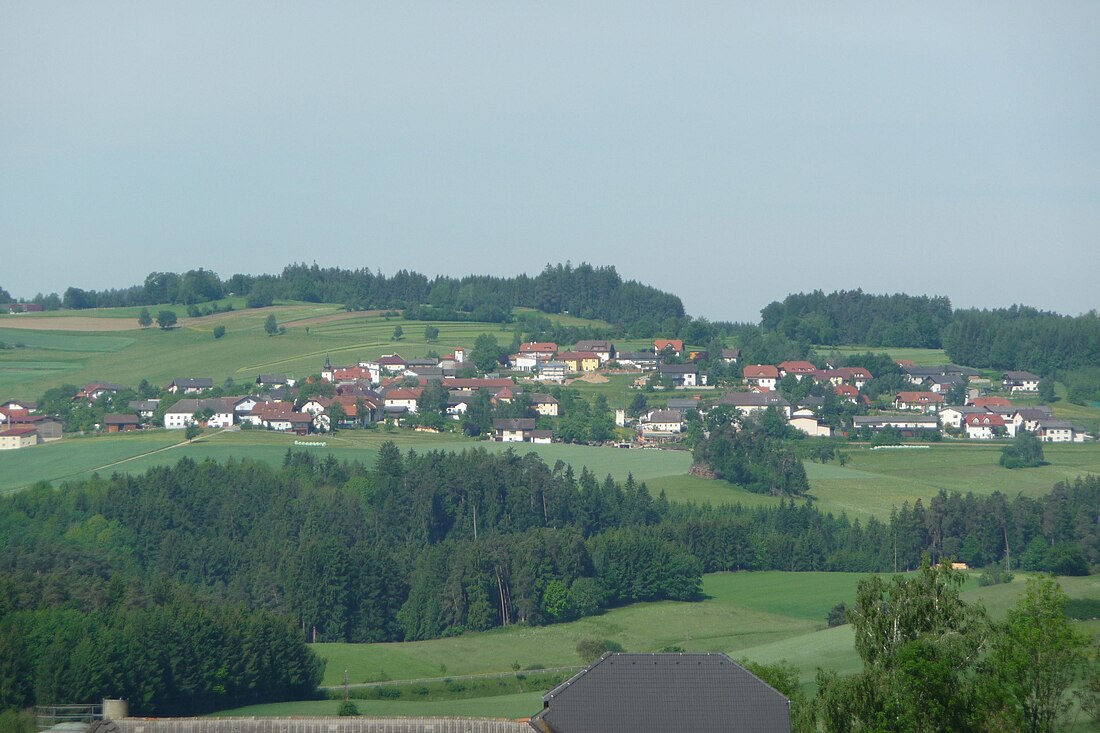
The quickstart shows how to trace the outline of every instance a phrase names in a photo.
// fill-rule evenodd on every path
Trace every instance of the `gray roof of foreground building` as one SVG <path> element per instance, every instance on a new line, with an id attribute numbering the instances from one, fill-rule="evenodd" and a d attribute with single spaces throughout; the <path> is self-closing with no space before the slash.
<path id="1" fill-rule="evenodd" d="M 722 653 L 668 653 L 646 654 L 608 654 L 544 696 L 544 709 L 532 718 L 531 725 L 537 731 L 559 733 L 592 733 L 619 730 L 635 733 L 666 733 L 670 731 L 727 731 L 731 733 L 791 733 L 789 699 Z"/>

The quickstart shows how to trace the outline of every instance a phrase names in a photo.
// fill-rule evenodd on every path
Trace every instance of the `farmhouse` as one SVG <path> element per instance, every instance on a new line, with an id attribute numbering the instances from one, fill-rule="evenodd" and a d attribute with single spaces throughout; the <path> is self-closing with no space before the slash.
<path id="1" fill-rule="evenodd" d="M 684 349 L 684 344 L 682 340 L 678 339 L 655 339 L 653 346 L 654 350 L 657 354 L 666 353 L 670 353 L 680 357 Z"/>
<path id="2" fill-rule="evenodd" d="M 752 731 L 756 733 L 790 733 L 791 727 L 788 699 L 722 653 L 674 653 L 640 654 L 608 654 L 546 694 L 543 699 L 543 709 L 531 718 L 530 726 L 540 733 L 604 733 L 608 731 L 629 731 L 633 733 L 667 733 L 671 731 Z"/>
<path id="3" fill-rule="evenodd" d="M 813 376 L 817 369 L 812 363 L 805 361 L 783 361 L 778 367 L 781 376 L 792 374 L 800 380 L 804 377 L 809 376 Z"/>
<path id="4" fill-rule="evenodd" d="M 1074 442 L 1074 427 L 1070 421 L 1050 418 L 1045 418 L 1038 421 L 1037 426 L 1038 428 L 1037 433 L 1040 440 L 1044 442 Z"/>

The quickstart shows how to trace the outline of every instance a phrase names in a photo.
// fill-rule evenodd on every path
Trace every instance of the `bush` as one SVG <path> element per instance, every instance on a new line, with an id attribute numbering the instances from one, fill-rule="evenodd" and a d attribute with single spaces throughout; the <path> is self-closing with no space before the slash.
<path id="1" fill-rule="evenodd" d="M 1092 620 L 1100 618 L 1100 599 L 1093 599 L 1068 599 L 1065 608 L 1065 614 L 1068 618 L 1080 620 Z"/>
<path id="2" fill-rule="evenodd" d="M 585 664 L 590 664 L 595 661 L 607 652 L 623 652 L 623 647 L 619 644 L 610 640 L 602 640 L 589 638 L 580 640 L 576 646 L 577 653 Z"/>
<path id="3" fill-rule="evenodd" d="M 377 688 L 378 697 L 381 699 L 398 699 L 401 695 L 401 690 L 395 687 L 382 686 Z"/>
<path id="4" fill-rule="evenodd" d="M 978 580 L 979 586 L 989 586 L 1011 582 L 1014 578 L 1013 574 L 1002 567 L 994 565 L 984 568 Z"/>
<path id="5" fill-rule="evenodd" d="M 215 339 L 219 339 L 225 335 L 226 331 L 226 327 L 223 325 L 216 325 L 213 330 L 213 335 Z"/>
<path id="6" fill-rule="evenodd" d="M 341 703 L 338 710 L 338 715 L 348 717 L 361 715 L 356 705 L 349 700 Z"/>
<path id="7" fill-rule="evenodd" d="M 841 602 L 834 606 L 828 613 L 826 617 L 827 627 L 832 628 L 848 623 L 847 618 L 847 607 L 845 603 Z"/>

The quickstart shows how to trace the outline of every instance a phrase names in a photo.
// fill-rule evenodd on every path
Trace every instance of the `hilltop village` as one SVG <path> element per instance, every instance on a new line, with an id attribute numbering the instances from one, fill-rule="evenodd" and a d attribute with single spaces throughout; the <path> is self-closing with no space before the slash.
<path id="1" fill-rule="evenodd" d="M 0 404 L 0 449 L 18 449 L 61 439 L 65 432 L 123 432 L 158 427 L 173 430 L 209 428 L 280 431 L 302 436 L 381 425 L 433 432 L 450 430 L 503 442 L 616 444 L 622 447 L 653 447 L 693 443 L 716 408 L 724 408 L 732 421 L 751 415 L 774 415 L 791 429 L 791 437 L 833 437 L 868 440 L 884 445 L 900 443 L 902 439 L 988 441 L 1028 431 L 1044 442 L 1085 442 L 1093 436 L 1038 402 L 1040 376 L 1022 370 L 993 375 L 957 365 L 923 366 L 878 358 L 877 375 L 869 368 L 803 360 L 741 365 L 739 349 L 724 347 L 718 355 L 686 347 L 682 339 L 654 339 L 651 348 L 636 351 L 618 350 L 611 340 L 582 340 L 565 347 L 553 342 L 525 342 L 512 354 L 495 354 L 483 344 L 470 352 L 460 347 L 443 356 L 406 358 L 397 353 L 336 365 L 327 357 L 316 373 L 299 379 L 285 374 L 258 374 L 253 384 L 216 383 L 212 377 L 181 376 L 160 388 L 143 382 L 135 387 L 106 381 L 91 381 L 73 394 L 50 394 L 42 404 L 12 398 Z M 612 408 L 602 393 L 590 404 L 569 387 L 576 384 L 598 385 L 612 375 L 629 375 L 634 396 L 629 406 Z"/>

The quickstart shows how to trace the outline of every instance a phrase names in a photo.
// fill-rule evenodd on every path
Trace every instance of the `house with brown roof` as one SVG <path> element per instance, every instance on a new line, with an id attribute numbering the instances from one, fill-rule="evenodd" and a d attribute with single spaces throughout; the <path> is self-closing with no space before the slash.
<path id="1" fill-rule="evenodd" d="M 744 381 L 751 386 L 761 389 L 774 390 L 780 377 L 778 368 L 772 365 L 746 365 L 743 370 Z"/>
<path id="2" fill-rule="evenodd" d="M 929 413 L 936 412 L 945 402 L 944 395 L 931 392 L 901 392 L 896 395 L 893 405 L 896 410 L 914 410 Z"/>
<path id="3" fill-rule="evenodd" d="M 693 388 L 707 385 L 707 374 L 699 372 L 698 366 L 694 363 L 682 364 L 667 364 L 661 363 L 658 368 L 658 372 L 664 380 L 671 381 L 676 388 Z"/>
<path id="4" fill-rule="evenodd" d="M 559 416 L 559 401 L 551 395 L 543 393 L 531 393 L 529 396 L 532 406 L 539 414 L 544 416 L 555 417 Z"/>
<path id="5" fill-rule="evenodd" d="M 520 344 L 519 354 L 531 354 L 546 360 L 552 359 L 558 350 L 558 345 L 553 342 L 529 342 Z"/>
<path id="6" fill-rule="evenodd" d="M 967 400 L 966 404 L 971 406 L 984 408 L 999 407 L 1009 408 L 1013 406 L 1009 399 L 1002 397 L 975 397 Z"/>

